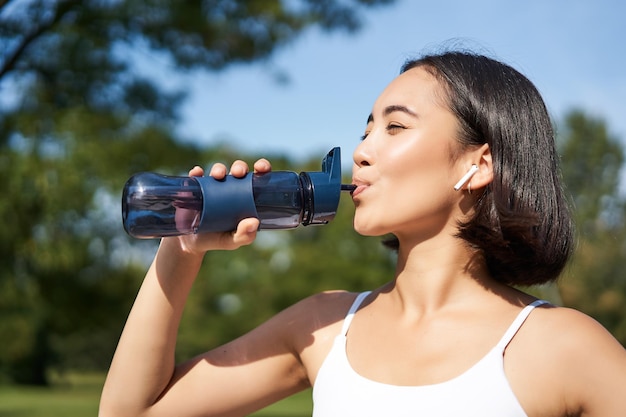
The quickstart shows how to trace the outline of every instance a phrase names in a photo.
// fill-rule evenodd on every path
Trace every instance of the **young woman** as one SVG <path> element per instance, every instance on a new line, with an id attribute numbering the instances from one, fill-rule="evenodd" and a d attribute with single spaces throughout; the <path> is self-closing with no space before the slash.
<path id="1" fill-rule="evenodd" d="M 483 56 L 460 52 L 449 52 L 408 62 L 399 76 L 381 93 L 369 117 L 363 140 L 354 152 L 354 228 L 365 236 L 393 235 L 398 255 L 397 270 L 389 283 L 368 293 L 330 292 L 312 296 L 282 312 L 248 334 L 179 365 L 174 364 L 176 335 L 185 302 L 206 251 L 237 248 L 254 241 L 259 221 L 245 218 L 232 233 L 196 235 L 163 239 L 125 326 L 101 397 L 101 416 L 242 416 L 313 385 L 314 416 L 513 416 L 546 417 L 585 416 L 608 417 L 626 416 L 626 351 L 602 326 L 582 313 L 541 302 L 513 287 L 554 281 L 568 260 L 573 245 L 571 221 L 561 187 L 551 123 L 542 100 L 532 83 L 511 67 Z M 229 169 L 234 176 L 243 176 L 249 168 L 240 160 Z M 212 167 L 209 174 L 220 179 L 228 170 L 220 163 Z M 261 159 L 253 166 L 261 174 L 270 170 L 269 162 Z M 205 174 L 198 166 L 189 172 L 193 177 Z"/>

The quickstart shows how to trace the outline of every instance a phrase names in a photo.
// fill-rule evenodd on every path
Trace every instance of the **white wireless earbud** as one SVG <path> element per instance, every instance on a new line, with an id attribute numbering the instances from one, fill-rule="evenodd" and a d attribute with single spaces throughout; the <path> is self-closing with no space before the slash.
<path id="1" fill-rule="evenodd" d="M 477 165 L 474 164 L 468 171 L 454 186 L 454 190 L 457 191 L 461 189 L 472 177 L 479 169 Z"/>

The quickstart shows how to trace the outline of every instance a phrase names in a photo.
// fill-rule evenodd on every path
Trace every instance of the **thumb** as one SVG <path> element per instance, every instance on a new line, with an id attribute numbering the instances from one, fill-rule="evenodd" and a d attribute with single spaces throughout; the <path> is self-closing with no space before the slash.
<path id="1" fill-rule="evenodd" d="M 257 218 L 246 218 L 239 222 L 236 230 L 233 234 L 232 238 L 234 243 L 237 247 L 251 244 L 255 240 L 256 236 L 259 226 L 260 222 Z"/>

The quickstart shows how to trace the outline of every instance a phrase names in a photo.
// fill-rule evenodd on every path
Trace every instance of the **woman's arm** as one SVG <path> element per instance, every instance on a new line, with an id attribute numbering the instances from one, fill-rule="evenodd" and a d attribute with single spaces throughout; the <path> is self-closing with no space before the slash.
<path id="1" fill-rule="evenodd" d="M 176 339 L 182 313 L 190 290 L 200 268 L 204 253 L 212 249 L 233 249 L 250 243 L 255 239 L 258 219 L 244 219 L 233 233 L 208 234 L 163 239 L 141 287 L 122 334 L 104 386 L 100 407 L 100 417 L 151 416 L 242 415 L 305 387 L 306 378 L 283 322 L 292 312 L 288 310 L 241 338 L 177 367 L 174 362 Z M 248 168 L 241 162 L 236 162 L 231 169 L 234 175 L 244 175 Z M 260 172 L 269 171 L 269 162 L 262 160 L 255 164 L 255 169 Z M 211 171 L 211 175 L 218 177 L 225 175 L 225 166 L 216 166 Z M 195 168 L 190 175 L 202 175 L 202 169 Z"/>

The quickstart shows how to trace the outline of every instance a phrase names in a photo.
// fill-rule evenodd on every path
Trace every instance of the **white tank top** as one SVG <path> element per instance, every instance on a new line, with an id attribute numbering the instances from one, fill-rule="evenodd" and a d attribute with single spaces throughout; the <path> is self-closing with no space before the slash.
<path id="1" fill-rule="evenodd" d="M 503 356 L 505 349 L 533 309 L 547 301 L 537 300 L 523 309 L 494 348 L 468 370 L 456 377 L 442 383 L 422 386 L 396 386 L 373 381 L 361 376 L 352 369 L 346 354 L 346 336 L 353 317 L 363 300 L 370 292 L 358 294 L 344 321 L 342 332 L 336 338 L 318 373 L 313 389 L 313 417 L 401 417 L 405 416 L 418 417 L 471 417 L 527 417 L 511 388 L 505 375 Z"/>

